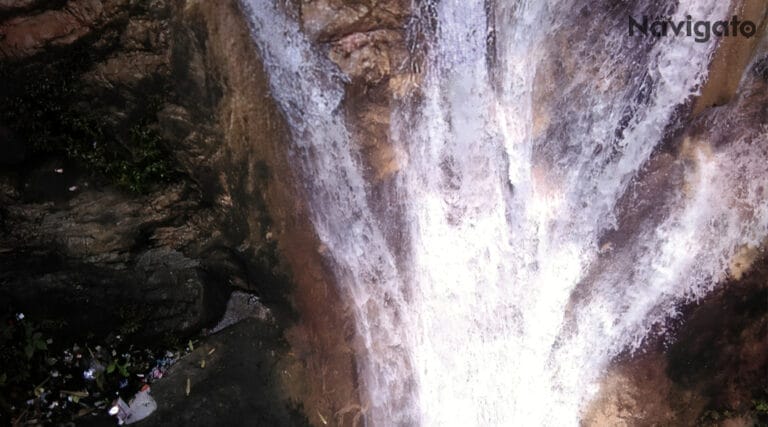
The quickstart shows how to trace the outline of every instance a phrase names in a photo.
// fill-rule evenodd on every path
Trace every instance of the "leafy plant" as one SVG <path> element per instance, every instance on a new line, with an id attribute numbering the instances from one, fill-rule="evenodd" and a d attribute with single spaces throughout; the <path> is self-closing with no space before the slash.
<path id="1" fill-rule="evenodd" d="M 30 378 L 35 374 L 34 370 L 45 363 L 45 355 L 48 349 L 47 339 L 36 323 L 29 320 L 15 319 L 8 319 L 0 324 L 0 367 L 2 367 L 2 375 L 0 375 L 0 386 L 19 384 Z"/>
<path id="2" fill-rule="evenodd" d="M 700 419 L 700 424 L 706 425 L 710 425 L 715 424 L 719 421 L 733 417 L 735 413 L 729 410 L 724 410 L 720 411 L 716 410 L 708 410 L 703 413 Z"/>
<path id="3" fill-rule="evenodd" d="M 130 374 L 127 368 L 130 366 L 130 362 L 126 360 L 123 364 L 119 364 L 117 360 L 113 360 L 110 364 L 107 365 L 106 369 L 106 373 L 109 374 L 113 373 L 116 369 L 121 376 L 128 378 Z"/>
<path id="4" fill-rule="evenodd" d="M 30 322 L 26 322 L 24 325 L 26 340 L 24 348 L 24 353 L 28 360 L 32 359 L 36 351 L 42 351 L 47 350 L 47 344 L 43 336 L 42 332 L 36 331 L 34 327 Z"/>
<path id="5" fill-rule="evenodd" d="M 762 399 L 756 399 L 758 400 L 753 400 L 754 410 L 760 414 L 768 414 L 768 400 Z"/>

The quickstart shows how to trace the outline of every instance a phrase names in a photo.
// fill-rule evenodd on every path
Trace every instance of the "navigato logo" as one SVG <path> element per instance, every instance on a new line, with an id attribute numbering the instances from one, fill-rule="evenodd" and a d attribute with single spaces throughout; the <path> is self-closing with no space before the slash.
<path id="1" fill-rule="evenodd" d="M 640 22 L 630 15 L 629 20 L 629 36 L 641 35 L 659 37 L 676 36 L 693 37 L 696 42 L 708 42 L 712 36 L 719 37 L 742 37 L 749 38 L 755 35 L 757 28 L 755 23 L 749 20 L 741 21 L 734 15 L 730 21 L 693 21 L 691 16 L 687 16 L 684 21 L 674 21 L 669 17 L 655 17 L 643 16 Z"/>

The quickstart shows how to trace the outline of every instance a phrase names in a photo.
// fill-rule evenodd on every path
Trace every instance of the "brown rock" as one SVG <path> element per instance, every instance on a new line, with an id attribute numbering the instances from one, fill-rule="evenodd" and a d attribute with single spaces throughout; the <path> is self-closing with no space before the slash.
<path id="1" fill-rule="evenodd" d="M 169 61 L 167 55 L 163 53 L 145 52 L 138 51 L 122 53 L 114 57 L 108 58 L 103 62 L 96 64 L 91 72 L 83 76 L 84 80 L 97 84 L 103 88 L 112 89 L 119 85 L 127 85 L 131 87 L 135 87 L 150 76 L 157 75 L 162 75 L 166 73 Z"/>
<path id="2" fill-rule="evenodd" d="M 402 29 L 405 17 L 410 13 L 410 2 L 405 0 L 302 0 L 301 7 L 301 16 L 304 30 L 309 37 L 315 40 L 323 42 L 339 39 L 352 33 L 361 32 L 366 32 L 377 29 Z"/>
<path id="3" fill-rule="evenodd" d="M 392 30 L 376 30 L 364 33 L 352 33 L 332 43 L 329 55 L 330 59 L 337 64 L 342 71 L 354 80 L 361 80 L 366 84 L 372 86 L 378 84 L 401 68 L 405 62 L 407 54 L 405 50 L 403 37 L 401 32 Z"/>
<path id="4" fill-rule="evenodd" d="M 62 46 L 69 45 L 90 33 L 103 12 L 103 3 L 98 0 L 72 0 L 63 9 L 46 11 L 33 16 L 20 16 L 0 24 L 0 53 L 4 58 L 15 59 L 27 57 L 39 52 L 50 46 Z"/>
<path id="5" fill-rule="evenodd" d="M 716 291 L 699 301 L 682 309 L 684 315 L 672 322 L 678 329 L 668 338 L 671 343 L 649 342 L 641 354 L 623 355 L 616 360 L 603 378 L 600 395 L 591 403 L 584 420 L 585 425 L 619 425 L 636 426 L 659 425 L 756 425 L 753 400 L 763 398 L 768 369 L 768 301 L 766 290 L 766 268 L 765 245 L 759 247 L 743 246 L 729 262 L 728 269 Z M 739 43 L 742 48 L 737 58 L 729 56 L 729 43 L 723 42 L 711 66 L 710 79 L 699 102 L 698 112 L 670 142 L 670 148 L 655 152 L 629 192 L 644 200 L 655 200 L 645 192 L 651 191 L 663 198 L 663 190 L 682 186 L 683 193 L 688 192 L 687 183 L 696 177 L 699 155 L 710 158 L 736 141 L 761 143 L 768 118 L 766 98 L 768 53 L 764 47 L 753 50 L 752 43 Z M 639 220 L 658 221 L 659 207 L 667 203 L 648 206 L 632 202 L 628 195 L 620 203 L 619 228 L 614 235 L 610 232 L 603 238 L 620 252 L 624 241 L 614 236 L 631 235 Z M 721 72 L 723 54 L 735 61 L 725 80 Z M 732 209 L 742 209 L 747 219 L 752 215 L 748 207 L 733 205 Z M 610 250 L 601 262 L 614 263 Z M 714 99 L 719 99 L 717 108 L 709 108 Z"/>
<path id="6" fill-rule="evenodd" d="M 611 370 L 602 380 L 600 394 L 589 406 L 582 420 L 582 425 L 591 427 L 612 426 L 622 426 L 626 427 L 639 426 L 685 425 L 693 425 L 692 420 L 698 418 L 706 403 L 704 398 L 693 392 L 684 390 L 674 384 L 666 375 L 666 362 L 662 356 L 654 354 L 639 357 L 633 361 Z"/>
<path id="7" fill-rule="evenodd" d="M 292 397 L 302 402 L 307 416 L 313 425 L 323 425 L 317 414 L 325 414 L 328 420 L 335 420 L 335 414 L 351 404 L 360 404 L 354 355 L 351 349 L 354 338 L 354 325 L 322 257 L 316 250 L 320 243 L 310 222 L 302 191 L 296 182 L 288 151 L 288 132 L 277 108 L 271 100 L 268 81 L 244 20 L 235 1 L 228 1 L 224 4 L 208 2 L 188 3 L 183 12 L 185 23 L 199 22 L 204 29 L 204 43 L 199 42 L 200 27 L 194 32 L 178 32 L 173 58 L 185 58 L 184 67 L 176 82 L 177 86 L 195 88 L 183 92 L 177 107 L 166 110 L 178 127 L 177 140 L 186 148 L 180 149 L 185 169 L 200 181 L 207 194 L 233 216 L 240 228 L 237 232 L 245 245 L 255 247 L 263 243 L 267 235 L 277 244 L 281 257 L 290 268 L 295 287 L 290 297 L 301 316 L 300 323 L 286 334 L 299 363 L 306 367 L 303 380 L 294 379 L 287 386 Z M 186 127 L 185 123 L 209 118 L 200 113 L 208 114 L 215 119 L 204 126 Z M 352 425 L 351 416 L 338 425 Z"/>
<path id="8" fill-rule="evenodd" d="M 757 25 L 756 36 L 746 39 L 740 36 L 722 37 L 712 61 L 707 79 L 695 104 L 693 114 L 697 115 L 709 107 L 727 104 L 735 96 L 746 68 L 754 57 L 761 39 L 759 35 L 765 33 L 768 15 L 768 6 L 763 1 L 755 0 L 739 0 L 733 2 L 728 16 L 737 15 L 741 21 L 751 20 Z"/>
<path id="9" fill-rule="evenodd" d="M 4 12 L 24 10 L 30 8 L 36 4 L 40 2 L 40 0 L 0 0 L 0 12 Z"/>

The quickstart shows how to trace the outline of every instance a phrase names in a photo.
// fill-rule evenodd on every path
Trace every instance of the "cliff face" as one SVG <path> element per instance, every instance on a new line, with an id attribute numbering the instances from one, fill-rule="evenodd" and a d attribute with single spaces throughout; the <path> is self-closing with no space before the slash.
<path id="1" fill-rule="evenodd" d="M 2 291 L 12 305 L 34 312 L 65 316 L 70 304 L 84 304 L 109 326 L 118 306 L 146 305 L 146 334 L 195 331 L 220 315 L 229 287 L 262 288 L 266 299 L 280 300 L 282 280 L 274 253 L 274 244 L 265 239 L 269 223 L 260 188 L 265 186 L 269 170 L 254 161 L 247 169 L 230 162 L 233 183 L 223 182 L 217 172 L 228 155 L 218 117 L 223 91 L 219 72 L 206 50 L 207 28 L 201 24 L 203 18 L 181 14 L 189 5 L 169 2 L 73 1 L 53 3 L 33 2 L 4 7 L 0 25 L 4 107 L 0 121 L 3 149 L 13 153 L 3 161 Z M 233 209 L 230 191 L 242 187 L 241 205 Z M 230 5 L 229 14 L 237 18 L 237 9 Z M 259 140 L 275 137 L 265 131 Z"/>
<path id="2" fill-rule="evenodd" d="M 137 334 L 144 337 L 191 334 L 211 324 L 222 314 L 228 294 L 234 287 L 252 291 L 273 310 L 291 346 L 290 353 L 276 343 L 284 373 L 278 376 L 280 394 L 302 403 L 313 425 L 329 420 L 344 425 L 359 423 L 365 409 L 357 388 L 353 345 L 354 325 L 322 260 L 322 248 L 309 222 L 288 161 L 285 126 L 269 95 L 267 80 L 237 2 L 96 0 L 74 0 L 55 2 L 0 2 L 0 47 L 2 82 L 0 117 L 0 143 L 4 152 L 0 173 L 2 233 L 0 239 L 0 290 L 3 311 L 22 311 L 31 317 L 67 323 L 66 335 L 105 334 L 128 323 L 142 325 Z M 377 137 L 365 140 L 377 175 L 384 177 L 393 170 L 385 137 L 389 81 L 403 58 L 403 20 L 407 12 L 404 2 L 312 2 L 293 5 L 308 34 L 352 77 L 350 98 L 383 120 L 361 121 L 361 131 Z"/>
<path id="3" fill-rule="evenodd" d="M 3 315 L 18 311 L 43 322 L 66 326 L 55 333 L 79 339 L 91 333 L 97 336 L 139 324 L 137 339 L 180 338 L 211 326 L 222 315 L 228 295 L 235 287 L 255 293 L 272 311 L 281 330 L 289 336 L 308 337 L 298 344 L 312 350 L 291 352 L 282 346 L 283 337 L 275 336 L 260 350 L 271 353 L 299 384 L 321 384 L 320 378 L 304 379 L 305 372 L 321 375 L 316 356 L 326 349 L 312 330 L 334 331 L 307 315 L 296 324 L 296 311 L 304 313 L 308 299 L 331 315 L 334 295 L 330 284 L 320 298 L 304 296 L 303 289 L 315 292 L 325 281 L 314 237 L 295 192 L 285 150 L 287 143 L 281 119 L 269 97 L 265 76 L 237 2 L 76 0 L 56 2 L 0 2 L 0 99 L 0 148 L 9 155 L 0 160 L 0 304 Z M 290 388 L 276 372 L 264 389 L 278 388 L 265 395 L 278 404 Z M 352 357 L 346 352 L 334 375 L 343 375 L 352 394 Z M 293 386 L 291 400 L 308 399 L 306 389 Z"/>
<path id="4" fill-rule="evenodd" d="M 36 317 L 67 321 L 69 334 L 106 333 L 126 322 L 140 322 L 142 336 L 185 335 L 211 325 L 223 312 L 226 298 L 233 287 L 253 291 L 275 312 L 291 350 L 280 350 L 280 392 L 302 404 L 311 424 L 359 425 L 366 412 L 365 395 L 356 382 L 354 322 L 322 257 L 323 249 L 312 228 L 287 153 L 287 128 L 269 95 L 267 79 L 236 1 L 166 0 L 0 1 L 0 287 L 0 311 L 19 310 Z M 674 345 L 649 348 L 647 355 L 622 357 L 606 376 L 604 390 L 587 415 L 587 424 L 647 425 L 650 420 L 664 424 L 701 417 L 707 408 L 729 408 L 748 418 L 754 416 L 750 399 L 757 394 L 766 359 L 765 272 L 757 248 L 749 249 L 742 260 L 735 260 L 729 284 L 697 305 L 686 308 Z M 388 191 L 390 180 L 407 161 L 388 136 L 395 103 L 418 89 L 419 59 L 411 56 L 404 42 L 411 1 L 296 0 L 285 6 L 309 36 L 349 78 L 344 108 L 354 139 L 361 147 L 373 193 Z M 670 139 L 669 148 L 655 155 L 643 180 L 650 189 L 680 171 L 695 145 L 709 149 L 757 132 L 767 121 L 765 46 L 756 39 L 747 53 L 725 46 L 713 64 L 740 62 L 736 87 L 731 73 L 714 73 L 697 106 L 691 106 L 691 124 Z M 556 91 L 545 66 L 537 82 L 536 130 L 543 131 L 558 118 L 543 102 Z M 616 235 L 611 247 L 623 244 Z"/>

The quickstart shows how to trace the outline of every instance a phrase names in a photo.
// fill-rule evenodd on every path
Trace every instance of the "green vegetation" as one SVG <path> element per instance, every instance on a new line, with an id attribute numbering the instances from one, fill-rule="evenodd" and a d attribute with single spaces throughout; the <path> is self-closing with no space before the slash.
<path id="1" fill-rule="evenodd" d="M 85 51 L 77 51 L 64 57 L 54 57 L 49 60 L 38 60 L 29 64 L 0 64 L 0 79 L 3 85 L 0 89 L 0 125 L 7 126 L 25 143 L 32 155 L 60 154 L 78 162 L 94 175 L 105 178 L 110 183 L 132 192 L 145 193 L 155 184 L 169 181 L 173 176 L 169 153 L 163 140 L 154 126 L 157 113 L 162 104 L 163 84 L 156 82 L 147 82 L 146 98 L 135 101 L 141 111 L 126 117 L 115 118 L 106 113 L 108 106 L 95 106 L 87 93 L 96 89 L 85 87 L 79 79 L 93 61 L 92 54 Z M 90 95 L 99 102 L 110 97 Z"/>
<path id="2" fill-rule="evenodd" d="M 755 414 L 756 418 L 756 427 L 768 427 L 768 386 L 763 391 L 761 396 L 756 398 L 752 400 L 753 406 L 753 410 Z"/>
<path id="3" fill-rule="evenodd" d="M 48 348 L 46 340 L 34 322 L 16 322 L 8 320 L 0 327 L 0 361 L 0 386 L 26 381 L 32 376 L 32 367 L 38 363 L 37 359 L 43 358 Z"/>
<path id="4" fill-rule="evenodd" d="M 104 411 L 117 394 L 127 399 L 143 386 L 147 381 L 151 381 L 150 374 L 157 369 L 164 371 L 182 355 L 189 352 L 183 348 L 172 348 L 160 346 L 156 343 L 147 346 L 139 344 L 133 335 L 111 333 L 103 338 L 79 338 L 59 336 L 63 331 L 56 330 L 62 324 L 36 320 L 19 314 L 0 316 L 0 418 L 14 420 L 16 425 L 23 425 L 30 420 L 44 421 L 45 426 L 71 422 L 88 413 Z"/>
<path id="5" fill-rule="evenodd" d="M 758 413 L 768 415 L 768 400 L 760 399 L 753 401 L 755 411 Z"/>
<path id="6" fill-rule="evenodd" d="M 706 410 L 701 417 L 700 422 L 701 425 L 716 425 L 719 421 L 727 419 L 732 417 L 736 414 L 728 410 L 716 411 L 718 410 Z"/>
<path id="7" fill-rule="evenodd" d="M 708 426 L 720 425 L 721 422 L 731 418 L 740 417 L 747 419 L 754 419 L 756 427 L 768 427 L 768 388 L 761 393 L 757 393 L 761 396 L 752 398 L 752 408 L 739 410 L 723 409 L 709 409 L 704 412 L 699 419 L 697 425 Z"/>

